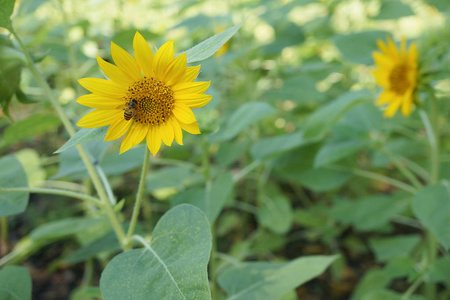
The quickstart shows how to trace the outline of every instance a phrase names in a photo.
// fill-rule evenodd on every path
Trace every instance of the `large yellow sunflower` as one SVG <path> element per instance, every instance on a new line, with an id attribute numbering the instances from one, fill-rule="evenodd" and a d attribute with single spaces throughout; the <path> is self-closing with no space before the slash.
<path id="1" fill-rule="evenodd" d="M 80 104 L 97 109 L 80 119 L 77 125 L 86 128 L 109 126 L 106 136 L 105 141 L 115 140 L 125 135 L 121 144 L 120 153 L 127 151 L 145 139 L 149 149 L 154 156 L 159 151 L 162 141 L 169 147 L 174 140 L 182 146 L 182 129 L 193 134 L 200 133 L 195 117 L 191 109 L 204 106 L 211 100 L 212 96 L 203 94 L 208 88 L 211 82 L 194 82 L 200 70 L 200 66 L 186 67 L 186 55 L 182 54 L 174 58 L 173 41 L 166 42 L 154 55 L 147 43 L 140 33 L 136 32 L 134 37 L 133 44 L 135 58 L 114 43 L 111 43 L 111 53 L 116 66 L 97 57 L 98 64 L 105 74 L 110 80 L 95 78 L 88 78 L 80 79 L 79 83 L 93 94 L 80 96 L 77 100 Z"/>
<path id="2" fill-rule="evenodd" d="M 380 105 L 388 104 L 384 114 L 387 117 L 393 117 L 401 106 L 402 115 L 409 116 L 412 109 L 417 81 L 418 54 L 416 44 L 413 42 L 407 51 L 406 47 L 406 42 L 403 38 L 399 50 L 389 37 L 386 44 L 379 40 L 377 42 L 378 47 L 382 52 L 374 52 L 373 56 L 378 69 L 374 70 L 373 74 L 376 80 L 377 84 L 385 88 L 379 97 L 375 104 Z"/>

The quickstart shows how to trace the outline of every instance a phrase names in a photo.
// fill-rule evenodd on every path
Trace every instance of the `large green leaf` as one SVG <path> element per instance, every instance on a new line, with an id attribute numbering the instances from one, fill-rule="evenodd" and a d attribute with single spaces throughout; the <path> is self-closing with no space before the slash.
<path id="1" fill-rule="evenodd" d="M 30 274 L 26 268 L 17 266 L 6 266 L 0 270 L 0 299 L 5 300 L 31 300 L 32 284 Z"/>
<path id="2" fill-rule="evenodd" d="M 187 57 L 187 62 L 191 63 L 205 60 L 211 56 L 216 52 L 237 32 L 244 22 L 244 20 L 238 24 L 223 31 L 215 35 L 200 43 L 186 51 L 181 53 L 186 53 Z"/>
<path id="3" fill-rule="evenodd" d="M 41 134 L 53 129 L 54 131 L 61 122 L 57 116 L 51 115 L 37 114 L 30 117 L 24 120 L 15 123 L 8 127 L 3 134 L 2 141 L 1 139 L 0 146 L 3 147 L 9 146 L 26 138 L 32 137 L 38 134 Z"/>
<path id="4" fill-rule="evenodd" d="M 79 144 L 94 141 L 101 139 L 105 139 L 104 138 L 108 129 L 108 127 L 101 127 L 97 128 L 82 128 L 61 147 L 53 153 L 60 153 L 69 149 Z"/>
<path id="5" fill-rule="evenodd" d="M 227 292 L 228 300 L 272 300 L 281 297 L 298 286 L 316 277 L 325 271 L 325 270 L 338 256 L 310 256 L 297 259 L 287 263 L 275 263 L 257 262 L 245 263 L 236 267 L 230 268 L 219 275 L 218 281 L 221 287 Z"/>
<path id="6" fill-rule="evenodd" d="M 313 113 L 306 121 L 304 127 L 304 139 L 313 141 L 322 139 L 325 135 L 339 119 L 342 115 L 353 107 L 372 99 L 370 93 L 366 90 L 360 90 L 356 91 L 351 91 L 346 93 Z"/>
<path id="7" fill-rule="evenodd" d="M 159 299 L 211 299 L 210 295 L 207 268 L 212 244 L 209 222 L 201 210 L 191 205 L 184 204 L 175 207 L 168 211 L 158 222 L 153 231 L 151 245 L 145 243 L 144 248 L 128 251 L 119 255 L 112 259 L 103 272 L 100 281 L 100 287 L 104 300 L 116 300 L 131 299 L 136 300 Z"/>
<path id="8" fill-rule="evenodd" d="M 15 1 L 13 0 L 0 0 L 0 27 L 3 27 L 9 29 L 11 28 L 11 22 L 10 17 L 12 14 L 14 9 L 14 5 Z"/>
<path id="9" fill-rule="evenodd" d="M 28 187 L 28 182 L 26 174 L 21 164 L 18 159 L 12 156 L 5 156 L 0 159 L 0 190 L 3 188 Z M 29 194 L 27 193 L 0 193 L 0 216 L 7 216 L 22 213 L 26 208 L 28 204 Z"/>
<path id="10" fill-rule="evenodd" d="M 254 102 L 250 103 L 247 103 L 239 107 L 230 117 L 226 122 L 225 126 L 215 135 L 211 138 L 216 141 L 223 141 L 232 139 L 245 129 L 252 124 L 257 122 L 261 120 L 267 116 L 274 113 L 275 109 L 270 105 L 266 103 L 262 102 Z"/>
<path id="11" fill-rule="evenodd" d="M 447 186 L 441 185 L 435 185 L 423 188 L 413 199 L 412 205 L 414 213 L 427 229 L 429 229 L 436 236 L 439 241 L 446 249 L 450 249 L 450 192 Z"/>
<path id="12" fill-rule="evenodd" d="M 177 205 L 183 203 L 191 204 L 201 209 L 206 215 L 210 223 L 213 224 L 226 202 L 233 189 L 234 183 L 231 173 L 227 172 L 220 175 L 215 178 L 210 186 L 205 189 L 203 188 L 194 188 L 183 191 L 176 195 L 172 201 L 172 205 Z"/>
<path id="13" fill-rule="evenodd" d="M 372 55 L 373 51 L 377 50 L 376 40 L 381 39 L 385 39 L 390 34 L 385 31 L 362 31 L 364 32 L 351 33 L 349 34 L 337 35 L 334 39 L 335 44 L 345 59 L 355 63 L 369 65 L 373 63 Z"/>

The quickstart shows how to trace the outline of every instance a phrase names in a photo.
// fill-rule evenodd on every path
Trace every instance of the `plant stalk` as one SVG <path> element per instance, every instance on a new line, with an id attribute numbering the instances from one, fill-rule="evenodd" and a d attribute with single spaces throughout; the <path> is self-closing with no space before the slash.
<path id="1" fill-rule="evenodd" d="M 103 208 L 122 247 L 124 247 L 125 237 L 125 233 L 115 212 L 108 199 L 107 195 L 99 177 L 95 171 L 93 163 L 89 158 L 88 154 L 82 145 L 77 145 L 76 147 L 83 162 L 91 179 L 100 199 L 103 204 Z M 47 96 L 67 131 L 71 137 L 75 134 L 75 130 L 58 100 L 54 96 L 48 84 L 44 79 L 34 64 L 25 46 L 11 25 L 11 32 L 19 44 L 27 60 L 28 67 L 44 90 Z"/>
<path id="2" fill-rule="evenodd" d="M 148 171 L 150 152 L 148 148 L 146 147 L 143 165 L 137 193 L 135 203 L 133 210 L 131 221 L 129 226 L 126 239 L 125 250 L 126 251 L 131 249 L 132 241 L 131 237 L 134 233 L 135 228 L 139 214 L 142 200 L 146 182 L 146 178 Z"/>

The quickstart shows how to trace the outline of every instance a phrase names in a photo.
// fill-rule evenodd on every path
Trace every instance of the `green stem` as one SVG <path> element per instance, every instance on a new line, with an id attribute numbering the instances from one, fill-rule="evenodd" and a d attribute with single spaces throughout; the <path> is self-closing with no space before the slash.
<path id="1" fill-rule="evenodd" d="M 398 158 L 393 155 L 387 148 L 383 146 L 381 150 L 389 159 L 400 172 L 412 183 L 415 188 L 420 189 L 423 187 L 419 180 L 417 178 L 409 169 L 404 166 L 404 164 L 399 161 Z"/>
<path id="2" fill-rule="evenodd" d="M 131 248 L 132 242 L 131 238 L 134 233 L 135 228 L 139 214 L 146 183 L 146 178 L 148 171 L 150 152 L 148 148 L 146 147 L 144 160 L 143 164 L 137 193 L 134 207 L 130 224 L 128 230 L 125 247 L 124 251 L 130 250 Z"/>
<path id="3" fill-rule="evenodd" d="M 104 173 L 102 168 L 97 164 L 95 165 L 95 169 L 100 178 L 102 183 L 105 188 L 109 201 L 111 205 L 115 205 L 116 204 L 116 200 L 113 193 L 112 189 L 106 176 Z"/>
<path id="4" fill-rule="evenodd" d="M 9 238 L 8 233 L 9 232 L 8 227 L 8 221 L 6 216 L 2 216 L 1 218 L 0 216 L 0 255 L 2 256 L 8 252 L 8 242 Z M 5 250 L 5 252 L 2 251 Z"/>
<path id="5" fill-rule="evenodd" d="M 51 194 L 63 196 L 78 199 L 92 203 L 99 207 L 103 207 L 103 203 L 101 201 L 94 197 L 84 194 L 66 190 L 46 188 L 37 188 L 19 187 L 14 188 L 0 188 L 0 193 L 32 193 Z"/>
<path id="6" fill-rule="evenodd" d="M 234 181 L 237 182 L 247 175 L 248 174 L 260 165 L 261 165 L 261 161 L 257 160 L 255 161 L 254 161 L 241 170 L 233 176 Z"/>
<path id="7" fill-rule="evenodd" d="M 425 273 L 418 277 L 413 283 L 402 296 L 401 299 L 402 300 L 408 300 L 424 280 L 427 274 L 426 271 Z"/>
<path id="8" fill-rule="evenodd" d="M 341 170 L 350 172 L 358 176 L 386 183 L 393 186 L 398 188 L 415 195 L 417 193 L 417 189 L 410 185 L 397 180 L 390 177 L 379 174 L 372 172 L 356 169 L 350 169 L 338 167 L 333 166 L 335 167 L 328 167 L 331 169 Z"/>
<path id="9" fill-rule="evenodd" d="M 431 96 L 431 102 L 430 117 L 425 111 L 421 110 L 420 113 L 428 138 L 430 146 L 430 184 L 433 185 L 438 183 L 439 179 L 440 166 L 439 161 L 440 157 L 439 148 L 439 140 L 440 136 L 439 131 L 439 124 L 438 103 L 433 93 Z M 429 269 L 435 262 L 438 250 L 438 243 L 432 232 L 428 230 L 426 233 L 427 253 L 427 265 Z M 427 299 L 436 299 L 436 284 L 431 282 L 426 282 L 424 287 L 425 293 Z"/>
<path id="10" fill-rule="evenodd" d="M 98 175 L 95 171 L 94 167 L 86 151 L 82 145 L 77 145 L 76 147 L 90 177 L 102 203 L 104 210 L 121 245 L 124 246 L 125 238 L 125 233 L 112 206 L 110 204 L 104 188 Z M 27 60 L 28 67 L 44 90 L 47 96 L 67 131 L 71 137 L 75 134 L 75 130 L 58 100 L 54 96 L 49 86 L 40 73 L 34 64 L 25 46 L 11 25 L 11 32 L 19 44 Z"/>

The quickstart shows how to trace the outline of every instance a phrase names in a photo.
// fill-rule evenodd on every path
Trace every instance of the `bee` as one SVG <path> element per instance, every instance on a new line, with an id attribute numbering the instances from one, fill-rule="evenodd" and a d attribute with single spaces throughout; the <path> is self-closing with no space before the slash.
<path id="1" fill-rule="evenodd" d="M 124 117 L 126 121 L 130 120 L 135 115 L 137 107 L 138 102 L 134 99 L 130 99 L 132 100 L 128 102 L 126 107 L 124 111 Z"/>

